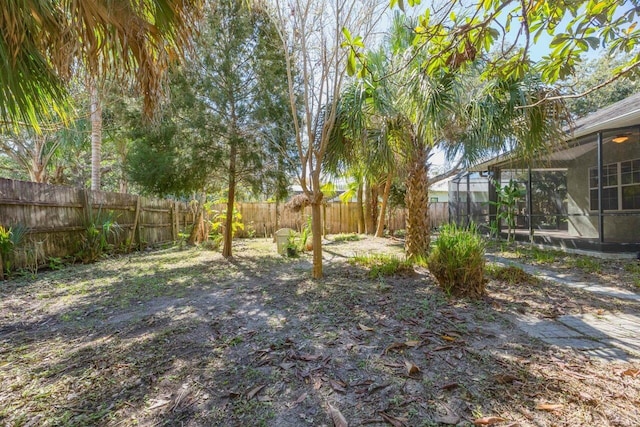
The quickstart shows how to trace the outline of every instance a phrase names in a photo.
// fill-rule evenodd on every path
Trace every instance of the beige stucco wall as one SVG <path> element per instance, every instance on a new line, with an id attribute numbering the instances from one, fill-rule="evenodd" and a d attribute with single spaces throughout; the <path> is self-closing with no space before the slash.
<path id="1" fill-rule="evenodd" d="M 589 211 L 589 168 L 597 166 L 597 150 L 595 149 L 570 162 L 567 175 L 569 225 L 568 231 L 571 235 L 594 238 L 598 238 L 598 216 L 596 211 Z M 640 211 L 636 216 L 605 216 L 605 241 L 614 242 L 640 243 Z M 605 164 L 640 158 L 640 143 L 633 143 L 617 144 L 609 142 L 604 144 L 603 151 L 603 163 Z"/>

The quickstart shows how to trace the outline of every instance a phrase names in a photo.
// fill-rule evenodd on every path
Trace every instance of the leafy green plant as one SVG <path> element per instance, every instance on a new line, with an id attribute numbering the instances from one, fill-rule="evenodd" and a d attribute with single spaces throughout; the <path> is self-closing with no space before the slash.
<path id="1" fill-rule="evenodd" d="M 213 238 L 217 235 L 222 235 L 225 224 L 226 226 L 227 215 L 226 211 L 211 210 L 211 204 L 207 203 L 205 206 L 205 210 L 210 218 L 211 230 L 210 237 Z M 242 219 L 242 215 L 234 206 L 232 221 L 232 237 L 235 236 L 238 231 L 245 229 Z M 217 199 L 214 203 L 226 203 L 226 200 L 222 201 Z"/>
<path id="2" fill-rule="evenodd" d="M 85 232 L 82 238 L 79 256 L 84 262 L 95 262 L 113 247 L 109 242 L 109 238 L 113 238 L 116 242 L 118 240 L 122 229 L 116 220 L 116 214 L 112 211 L 104 211 L 100 207 L 96 213 L 89 206 L 84 225 Z"/>
<path id="3" fill-rule="evenodd" d="M 298 248 L 299 252 L 304 252 L 306 249 L 307 242 L 311 233 L 312 226 L 311 221 L 311 216 L 309 216 L 305 225 L 302 230 L 300 237 Z"/>
<path id="4" fill-rule="evenodd" d="M 500 266 L 491 264 L 485 267 L 485 271 L 490 278 L 513 285 L 516 284 L 537 284 L 541 281 L 534 276 L 515 266 Z"/>
<path id="5" fill-rule="evenodd" d="M 52 270 L 59 270 L 63 268 L 64 267 L 64 263 L 62 258 L 58 257 L 49 257 L 48 260 L 48 267 Z"/>
<path id="6" fill-rule="evenodd" d="M 441 228 L 440 234 L 435 242 L 427 260 L 428 268 L 436 278 L 439 284 L 448 295 L 461 296 L 476 298 L 480 297 L 484 294 L 485 288 L 484 268 L 485 264 L 484 254 L 485 244 L 473 223 L 467 228 L 459 227 L 454 224 L 447 224 Z"/>
<path id="7" fill-rule="evenodd" d="M 290 232 L 287 238 L 286 253 L 287 257 L 297 257 L 299 252 L 299 245 L 296 238 L 296 234 L 294 232 Z"/>
<path id="8" fill-rule="evenodd" d="M 507 240 L 512 241 L 515 237 L 515 232 L 517 209 L 518 202 L 523 198 L 525 194 L 524 190 L 519 187 L 517 182 L 511 179 L 508 184 L 501 186 L 499 182 L 495 182 L 497 201 L 488 202 L 497 207 L 497 214 L 496 223 L 493 227 L 492 232 L 499 234 L 498 225 L 497 221 L 502 220 L 506 222 L 508 229 Z"/>
<path id="9" fill-rule="evenodd" d="M 380 254 L 367 254 L 365 255 L 357 255 L 349 259 L 350 264 L 360 265 L 370 269 L 369 274 L 370 278 L 384 277 L 382 276 L 407 275 L 414 273 L 412 260 L 402 259 L 394 255 Z"/>
<path id="10" fill-rule="evenodd" d="M 24 240 L 28 232 L 28 228 L 20 224 L 15 225 L 15 226 L 7 228 L 0 226 L 0 279 L 4 279 L 5 273 L 10 273 L 14 262 L 16 251 L 23 246 Z"/>

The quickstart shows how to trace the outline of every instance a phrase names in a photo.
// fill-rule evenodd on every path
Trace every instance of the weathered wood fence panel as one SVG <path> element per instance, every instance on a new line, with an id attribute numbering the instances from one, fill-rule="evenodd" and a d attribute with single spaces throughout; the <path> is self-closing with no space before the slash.
<path id="1" fill-rule="evenodd" d="M 277 229 L 286 227 L 301 231 L 311 214 L 310 206 L 298 213 L 285 208 L 283 204 L 260 202 L 258 203 L 238 203 L 237 208 L 242 216 L 242 220 L 246 230 L 238 232 L 238 236 L 243 237 L 255 233 L 256 236 L 271 236 Z M 323 211 L 324 224 L 328 234 L 351 233 L 358 232 L 357 203 L 347 203 L 333 202 L 327 203 Z M 431 227 L 434 228 L 448 222 L 448 202 L 435 202 L 430 204 L 430 217 Z M 389 212 L 386 223 L 389 230 L 394 231 L 406 228 L 406 209 L 396 209 Z M 213 210 L 224 211 L 225 207 L 221 205 L 214 205 Z"/>
<path id="2" fill-rule="evenodd" d="M 28 261 L 26 252 L 29 252 L 30 262 L 44 263 L 48 257 L 64 257 L 77 254 L 81 247 L 83 238 L 86 234 L 88 222 L 97 216 L 110 216 L 119 226 L 117 236 L 110 236 L 109 242 L 123 249 L 177 240 L 178 233 L 185 231 L 193 222 L 193 215 L 186 204 L 168 200 L 160 200 L 133 195 L 89 190 L 5 179 L 0 179 L 0 224 L 6 228 L 24 227 L 27 231 L 24 240 L 25 254 L 16 257 L 16 269 Z"/>

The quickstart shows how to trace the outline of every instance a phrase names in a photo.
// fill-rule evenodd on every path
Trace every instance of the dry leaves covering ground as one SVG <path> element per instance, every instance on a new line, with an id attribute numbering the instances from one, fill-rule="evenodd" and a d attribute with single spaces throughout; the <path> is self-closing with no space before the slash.
<path id="1" fill-rule="evenodd" d="M 326 244 L 325 279 L 314 281 L 309 278 L 309 258 L 287 259 L 275 255 L 273 242 L 255 239 L 236 242 L 233 262 L 206 250 L 173 248 L 109 260 L 88 266 L 76 266 L 0 284 L 0 425 L 213 426 L 316 426 L 347 425 L 390 426 L 483 425 L 510 426 L 640 426 L 640 378 L 637 364 L 593 361 L 575 351 L 552 348 L 517 331 L 501 314 L 516 311 L 542 316 L 576 310 L 636 310 L 635 306 L 544 283 L 511 285 L 490 281 L 485 301 L 449 301 L 424 269 L 410 276 L 370 278 L 365 270 L 346 262 L 350 255 L 371 251 L 401 253 L 397 242 L 376 239 Z"/>

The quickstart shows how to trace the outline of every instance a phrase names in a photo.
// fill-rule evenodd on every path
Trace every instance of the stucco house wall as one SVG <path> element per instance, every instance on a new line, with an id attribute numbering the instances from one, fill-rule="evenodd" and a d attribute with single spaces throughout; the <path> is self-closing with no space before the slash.
<path id="1" fill-rule="evenodd" d="M 598 238 L 598 212 L 590 209 L 589 169 L 597 166 L 597 150 L 594 149 L 570 162 L 567 172 L 567 181 L 569 225 L 568 232 L 574 236 L 593 238 Z M 639 215 L 621 215 L 617 216 L 605 215 L 604 220 L 604 241 L 615 242 L 636 243 L 640 241 L 640 212 L 628 210 L 622 211 L 605 211 L 605 214 L 609 212 L 624 213 L 635 213 Z M 636 159 L 640 159 L 640 143 L 635 141 L 621 144 L 616 144 L 612 142 L 608 142 L 603 145 L 603 165 Z"/>

